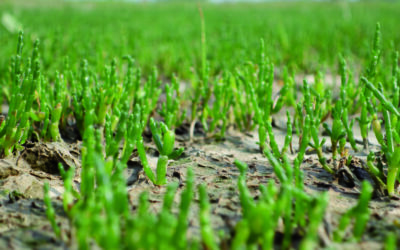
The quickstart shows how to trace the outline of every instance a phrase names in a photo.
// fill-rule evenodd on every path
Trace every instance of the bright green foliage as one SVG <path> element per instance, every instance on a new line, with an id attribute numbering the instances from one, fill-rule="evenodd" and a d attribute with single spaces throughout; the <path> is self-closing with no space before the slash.
<path id="1" fill-rule="evenodd" d="M 249 84 L 245 84 L 249 81 L 255 81 L 252 76 L 252 75 L 248 73 L 250 69 L 248 68 L 254 67 L 249 63 L 240 70 L 237 70 L 234 75 L 235 79 L 231 81 L 230 89 L 233 93 L 234 99 L 232 106 L 233 106 L 233 112 L 235 121 L 235 125 L 242 131 L 247 131 L 253 129 L 253 125 L 252 121 L 253 115 L 253 101 L 251 89 Z"/>
<path id="2" fill-rule="evenodd" d="M 292 128 L 290 116 L 289 112 L 287 112 L 287 130 L 284 142 L 284 144 L 281 150 L 280 151 L 277 143 L 275 139 L 274 133 L 272 129 L 272 126 L 270 121 L 266 122 L 266 126 L 267 132 L 269 139 L 269 143 L 273 153 L 275 157 L 279 159 L 280 158 L 284 157 L 285 154 L 291 145 L 292 141 Z M 266 149 L 265 147 L 264 152 Z"/>
<path id="3" fill-rule="evenodd" d="M 74 114 L 78 127 L 83 134 L 85 126 L 83 123 L 88 111 L 93 110 L 94 114 L 93 119 L 93 125 L 101 127 L 107 126 L 107 133 L 120 133 L 126 123 L 125 119 L 129 117 L 129 111 L 139 104 L 140 108 L 140 118 L 146 123 L 150 114 L 155 108 L 161 91 L 160 86 L 161 83 L 157 80 L 157 71 L 154 69 L 147 81 L 142 87 L 141 82 L 141 73 L 140 69 L 134 67 L 134 60 L 127 56 L 128 66 L 124 81 L 125 82 L 121 82 L 117 73 L 117 66 L 114 59 L 110 66 L 105 67 L 105 74 L 100 79 L 89 70 L 89 66 L 86 60 L 82 60 L 79 72 L 79 78 L 74 76 L 74 72 L 70 72 L 71 80 L 72 105 Z M 119 128 L 116 127 L 119 122 Z"/>
<path id="4" fill-rule="evenodd" d="M 51 203 L 51 200 L 49 192 L 50 188 L 48 183 L 46 182 L 43 187 L 44 191 L 44 202 L 46 206 L 46 215 L 51 224 L 52 227 L 57 237 L 61 237 L 61 232 L 59 227 L 57 223 L 56 224 L 55 211 Z"/>
<path id="5" fill-rule="evenodd" d="M 166 177 L 168 162 L 169 159 L 176 159 L 180 157 L 184 150 L 184 147 L 174 150 L 175 135 L 174 131 L 169 129 L 163 122 L 157 122 L 152 118 L 150 118 L 150 128 L 152 132 L 152 136 L 160 155 L 158 159 L 156 173 L 156 177 L 153 173 L 148 162 L 142 138 L 139 138 L 137 142 L 137 147 L 140 159 L 142 163 L 145 172 L 150 181 L 157 185 L 162 185 L 166 183 Z"/>
<path id="6" fill-rule="evenodd" d="M 375 157 L 373 152 L 370 152 L 370 153 L 367 158 L 367 167 L 365 168 L 372 178 L 377 185 L 376 184 L 376 189 L 382 192 L 383 194 L 387 189 L 387 187 L 385 183 L 386 177 L 384 174 L 384 172 L 382 162 L 378 162 L 380 163 L 376 166 L 375 167 L 374 160 L 375 162 Z"/>
<path id="7" fill-rule="evenodd" d="M 329 128 L 328 124 L 326 123 L 323 124 L 325 129 L 330 137 L 331 138 L 332 148 L 332 153 L 333 159 L 337 159 L 337 146 L 338 142 L 346 136 L 346 131 L 342 121 L 343 112 L 342 101 L 337 101 L 335 107 L 332 111 L 333 120 L 332 127 L 333 128 Z"/>
<path id="8" fill-rule="evenodd" d="M 84 140 L 82 150 L 82 162 L 81 185 L 80 193 L 75 192 L 71 185 L 74 172 L 72 168 L 66 171 L 60 166 L 60 170 L 64 180 L 66 191 L 63 198 L 64 208 L 76 229 L 76 235 L 78 243 L 80 249 L 90 249 L 92 239 L 101 247 L 105 249 L 118 249 L 134 245 L 141 249 L 153 248 L 157 246 L 166 246 L 162 249 L 169 249 L 175 245 L 176 239 L 186 239 L 187 219 L 193 191 L 193 173 L 189 168 L 188 172 L 186 188 L 182 193 L 180 212 L 178 217 L 172 214 L 171 210 L 177 187 L 177 183 L 172 183 L 167 189 L 162 210 L 157 216 L 148 212 L 149 205 L 147 194 L 143 193 L 140 198 L 138 212 L 132 215 L 128 201 L 128 195 L 122 170 L 126 167 L 126 163 L 118 160 L 105 160 L 102 155 L 103 149 L 101 145 L 101 133 L 90 125 L 85 130 Z M 180 249 L 186 249 L 188 243 L 184 242 Z M 91 119 L 87 115 L 85 119 Z"/>
<path id="9" fill-rule="evenodd" d="M 381 27 L 380 23 L 377 23 L 376 26 L 374 38 L 372 48 L 370 52 L 370 55 L 369 64 L 366 70 L 366 76 L 369 78 L 375 78 L 378 73 L 378 68 L 382 53 L 381 46 Z"/>
<path id="10" fill-rule="evenodd" d="M 23 34 L 21 31 L 18 38 L 17 54 L 13 57 L 12 64 L 12 85 L 10 93 L 10 98 L 8 116 L 0 125 L 0 145 L 1 155 L 10 156 L 15 148 L 21 148 L 21 145 L 25 143 L 29 136 L 31 131 L 31 123 L 30 114 L 35 95 L 34 94 L 35 88 L 38 83 L 40 72 L 39 67 L 35 68 L 30 65 L 38 65 L 39 63 L 37 59 L 33 61 L 29 59 L 27 67 L 22 68 L 22 61 Z"/>
<path id="11" fill-rule="evenodd" d="M 75 170 L 74 168 L 70 168 L 67 170 L 65 170 L 63 165 L 60 163 L 58 167 L 62 178 L 64 182 L 63 204 L 64 211 L 70 211 L 68 210 L 72 207 L 75 198 L 79 198 L 79 193 L 73 189 L 73 179 L 75 174 Z"/>
<path id="12" fill-rule="evenodd" d="M 253 116 L 254 124 L 258 125 L 259 144 L 261 152 L 264 150 L 267 137 L 267 132 L 269 136 L 272 130 L 271 124 L 271 115 L 279 111 L 282 107 L 286 100 L 291 98 L 290 85 L 290 81 L 287 81 L 283 87 L 277 101 L 276 101 L 274 106 L 273 94 L 274 72 L 274 65 L 271 60 L 265 57 L 264 41 L 261 39 L 260 53 L 259 57 L 258 72 L 255 71 L 251 64 L 247 65 L 243 71 L 244 72 L 238 72 L 238 77 L 242 82 L 244 84 L 246 93 L 248 93 L 247 101 L 249 101 L 254 111 L 254 118 Z M 257 74 L 257 78 L 253 77 Z"/>
<path id="13" fill-rule="evenodd" d="M 162 117 L 163 117 L 168 128 L 172 130 L 176 127 L 179 127 L 182 123 L 186 115 L 186 111 L 182 112 L 180 108 L 181 102 L 181 94 L 179 88 L 179 82 L 178 78 L 174 75 L 171 80 L 171 84 L 166 84 L 165 87 L 166 101 L 162 104 L 162 108 L 159 112 Z"/>
<path id="14" fill-rule="evenodd" d="M 262 246 L 263 249 L 274 249 L 274 237 L 280 218 L 284 223 L 284 232 L 283 247 L 288 249 L 291 245 L 292 232 L 297 228 L 306 232 L 306 236 L 302 242 L 303 249 L 311 249 L 316 243 L 316 237 L 317 230 L 322 221 L 327 203 L 327 196 L 325 195 L 315 198 L 309 195 L 302 190 L 291 185 L 287 180 L 282 178 L 282 173 L 277 173 L 280 171 L 278 166 L 274 166 L 274 170 L 279 179 L 283 180 L 280 190 L 277 189 L 273 180 L 270 180 L 267 186 L 260 185 L 261 196 L 258 202 L 254 201 L 246 185 L 246 173 L 247 165 L 237 160 L 234 162 L 239 169 L 240 175 L 238 179 L 239 195 L 243 211 L 243 218 L 238 223 L 236 227 L 236 233 L 232 243 L 232 249 L 240 249 L 244 247 L 253 247 Z M 292 204 L 301 203 L 303 206 L 301 210 L 297 209 L 293 209 Z M 307 217 L 309 220 L 307 224 L 304 220 L 298 220 Z M 273 166 L 277 164 L 272 162 Z"/>
<path id="15" fill-rule="evenodd" d="M 396 123 L 399 116 L 398 109 L 389 101 L 387 99 L 381 90 L 377 89 L 374 85 L 365 78 L 361 78 L 366 87 L 372 91 L 377 99 L 380 101 L 383 109 L 382 111 L 385 124 L 385 135 L 384 137 L 380 128 L 380 122 L 375 119 L 374 127 L 374 131 L 377 137 L 378 142 L 381 144 L 382 150 L 387 160 L 387 166 L 388 168 L 386 184 L 389 196 L 393 196 L 395 193 L 395 183 L 398 177 L 400 165 L 400 138 L 398 132 L 392 125 L 393 121 Z M 386 140 L 383 139 L 385 136 Z"/>
<path id="16" fill-rule="evenodd" d="M 292 147 L 291 144 L 292 146 L 292 124 L 289 111 L 287 111 L 287 130 L 285 139 L 284 144 L 284 145 L 281 151 L 281 155 L 285 154 L 288 149 Z"/>
<path id="17" fill-rule="evenodd" d="M 234 77 L 228 73 L 224 75 L 223 80 L 217 81 L 214 85 L 214 94 L 215 100 L 212 107 L 210 111 L 211 121 L 209 131 L 212 133 L 215 129 L 220 122 L 221 124 L 220 137 L 224 137 L 225 135 L 226 128 L 228 124 L 229 120 L 229 113 L 233 100 L 233 91 L 230 89 L 234 81 Z"/>
<path id="18" fill-rule="evenodd" d="M 357 119 L 359 123 L 361 134 L 361 136 L 363 140 L 363 145 L 364 149 L 368 149 L 368 134 L 372 120 L 370 116 L 368 116 L 368 101 L 363 91 L 361 91 L 360 94 L 360 99 L 359 99 L 361 107 L 360 117 L 357 118 Z"/>
<path id="19" fill-rule="evenodd" d="M 248 82 L 248 88 L 252 96 L 252 102 L 255 114 L 255 122 L 259 127 L 259 142 L 261 153 L 265 147 L 266 133 L 268 130 L 268 126 L 270 127 L 271 116 L 270 118 L 273 103 L 272 94 L 272 89 L 274 77 L 274 65 L 269 61 L 265 57 L 264 46 L 264 42 L 265 41 L 261 40 L 259 66 L 258 81 L 256 86 L 253 86 L 251 82 Z"/>
<path id="20" fill-rule="evenodd" d="M 200 109 L 201 113 L 200 118 L 202 124 L 205 130 L 208 131 L 208 126 L 207 121 L 209 110 L 208 104 L 211 97 L 212 93 L 210 82 L 210 66 L 207 57 L 206 31 L 205 20 L 203 10 L 199 4 L 198 8 L 200 20 L 201 45 L 200 54 L 200 69 L 196 77 L 196 82 L 194 86 L 194 97 L 192 103 L 192 123 L 194 124 L 197 114 L 198 105 L 200 104 Z M 191 130 L 190 136 L 193 137 L 193 133 Z"/>
<path id="21" fill-rule="evenodd" d="M 114 163 L 112 160 L 105 160 L 102 155 L 103 151 L 101 144 L 101 136 L 99 131 L 95 131 L 92 126 L 88 126 L 85 130 L 84 141 L 82 151 L 82 162 L 81 183 L 80 198 L 72 207 L 68 213 L 76 229 L 78 244 L 81 249 L 89 249 L 90 239 L 94 239 L 101 247 L 112 249 L 120 245 L 122 241 L 122 234 L 121 230 L 122 226 L 121 219 L 125 220 L 129 210 L 127 193 L 125 183 L 123 180 L 122 171 L 123 166 L 116 162 L 116 171 L 112 171 Z M 86 220 L 82 218 L 91 218 Z"/>
<path id="22" fill-rule="evenodd" d="M 392 70 L 391 89 L 393 90 L 393 94 L 391 100 L 392 98 L 392 103 L 395 107 L 398 106 L 400 99 L 400 88 L 398 85 L 399 78 L 400 76 L 400 72 L 398 64 L 399 60 L 399 53 L 400 52 L 396 51 L 393 53 Z"/>
<path id="23" fill-rule="evenodd" d="M 395 234 L 393 233 L 388 233 L 390 234 L 386 237 L 385 242 L 384 249 L 387 250 L 393 250 L 397 249 L 397 238 Z"/>
<path id="24" fill-rule="evenodd" d="M 155 143 L 160 154 L 166 156 L 171 159 L 175 159 L 179 157 L 183 152 L 184 148 L 181 148 L 174 150 L 175 135 L 174 131 L 169 129 L 163 122 L 156 122 L 152 117 L 150 120 L 150 127 L 152 134 L 153 139 Z"/>
<path id="25" fill-rule="evenodd" d="M 328 195 L 325 193 L 320 196 L 321 197 L 316 198 L 315 204 L 310 210 L 308 215 L 310 220 L 307 229 L 305 237 L 301 243 L 300 248 L 302 250 L 313 249 L 317 246 L 316 240 L 317 242 L 318 229 L 322 222 L 323 221 L 324 213 L 327 207 L 328 203 Z"/>
<path id="26" fill-rule="evenodd" d="M 156 183 L 156 178 L 153 172 L 150 167 L 149 163 L 148 163 L 146 154 L 145 149 L 143 144 L 143 140 L 144 139 L 140 138 L 139 139 L 137 142 L 137 148 L 140 159 L 143 166 L 144 171 L 146 175 L 150 180 L 151 182 Z M 163 167 L 165 166 L 160 166 Z M 157 179 L 159 179 L 158 177 Z"/>
<path id="27" fill-rule="evenodd" d="M 300 169 L 300 166 L 304 158 L 304 157 L 306 150 L 311 138 L 310 127 L 310 117 L 307 115 L 305 119 L 305 123 L 303 127 L 304 131 L 301 138 L 301 142 L 299 144 L 299 148 L 297 156 L 294 160 L 293 164 L 294 170 L 295 186 L 301 189 L 303 189 L 304 184 L 303 181 L 303 173 Z M 299 207 L 302 204 L 298 204 Z"/>
<path id="28" fill-rule="evenodd" d="M 365 180 L 362 184 L 362 188 L 360 196 L 357 205 L 352 208 L 342 215 L 337 229 L 334 233 L 334 240 L 340 243 L 343 239 L 346 228 L 348 227 L 352 219 L 354 219 L 353 232 L 353 236 L 356 241 L 360 241 L 362 236 L 364 232 L 370 216 L 370 212 L 368 206 L 368 204 L 372 196 L 373 189 L 370 183 Z"/>
<path id="29" fill-rule="evenodd" d="M 400 116 L 400 114 L 398 110 L 393 104 L 393 103 L 388 100 L 387 99 L 384 94 L 375 87 L 367 78 L 364 77 L 361 79 L 364 85 L 369 89 L 370 89 L 377 99 L 379 100 L 386 110 L 390 111 L 398 117 Z"/>
<path id="30" fill-rule="evenodd" d="M 37 95 L 37 99 L 32 108 L 32 112 L 31 116 L 34 121 L 43 123 L 40 134 L 40 137 L 46 140 L 59 141 L 61 140 L 60 129 L 59 131 L 60 122 L 65 123 L 66 114 L 69 103 L 69 99 L 66 80 L 63 75 L 58 72 L 57 71 L 53 85 L 48 82 L 43 75 L 38 76 L 38 80 L 35 91 Z M 32 71 L 39 71 L 41 67 L 40 60 L 39 45 L 39 40 L 35 40 L 32 56 L 32 60 L 34 63 L 32 67 Z"/>
<path id="31" fill-rule="evenodd" d="M 214 250 L 219 249 L 217 244 L 215 241 L 214 237 L 214 233 L 211 226 L 210 215 L 210 205 L 208 199 L 206 188 L 207 187 L 203 184 L 202 184 L 198 186 L 200 205 L 199 203 L 200 208 L 200 212 L 199 216 L 201 229 L 201 236 L 204 244 L 207 249 Z"/>
<path id="32" fill-rule="evenodd" d="M 264 151 L 264 153 L 267 157 L 273 167 L 275 173 L 281 183 L 291 183 L 292 177 L 292 171 L 291 166 L 288 166 L 288 161 L 287 157 L 285 156 L 286 158 L 284 158 L 284 166 L 279 162 L 278 158 L 277 158 L 266 148 Z"/>
<path id="33" fill-rule="evenodd" d="M 342 102 L 341 106 L 342 110 L 342 114 L 340 118 L 346 131 L 346 135 L 347 139 L 350 143 L 352 148 L 357 152 L 357 148 L 354 136 L 353 130 L 354 120 L 349 121 L 349 110 L 353 109 L 351 107 L 353 99 L 358 95 L 357 90 L 352 79 L 348 79 L 346 75 L 347 73 L 347 67 L 346 62 L 341 56 L 340 61 L 340 69 L 339 69 L 341 77 L 340 99 L 338 102 Z M 336 110 L 334 115 L 337 115 Z M 343 153 L 342 149 L 340 153 Z M 333 123 L 335 124 L 335 120 Z"/>
<path id="34" fill-rule="evenodd" d="M 310 142 L 311 147 L 315 149 L 317 153 L 318 158 L 321 165 L 325 170 L 334 175 L 334 171 L 327 165 L 326 159 L 323 155 L 322 148 L 325 142 L 325 138 L 320 141 L 319 138 L 319 127 L 321 123 L 322 119 L 322 112 L 321 105 L 322 101 L 319 97 L 312 98 L 310 88 L 308 83 L 305 79 L 303 85 L 304 105 L 303 103 L 306 114 L 310 117 L 310 130 L 312 142 Z M 342 137 L 341 128 L 341 123 L 339 119 L 335 122 L 338 124 L 335 128 L 339 133 L 335 134 L 336 138 Z M 312 104 L 314 100 L 315 104 Z M 341 110 L 339 106 L 339 111 Z"/>
<path id="35" fill-rule="evenodd" d="M 134 109 L 133 113 L 129 114 L 129 104 L 125 102 L 124 106 L 122 108 L 121 112 L 119 112 L 118 122 L 116 126 L 115 130 L 113 130 L 112 126 L 112 119 L 107 114 L 106 119 L 104 133 L 105 131 L 106 152 L 106 156 L 118 157 L 119 151 L 119 146 L 123 140 L 123 146 L 121 160 L 125 165 L 128 161 L 130 156 L 136 145 L 137 140 L 141 137 L 142 132 L 144 128 L 144 123 L 141 116 L 141 107 L 137 104 Z"/>
<path id="36" fill-rule="evenodd" d="M 190 243 L 186 241 L 186 230 L 188 209 L 191 202 L 191 197 L 184 196 L 183 194 L 189 192 L 193 192 L 193 185 L 191 187 L 189 178 L 194 178 L 188 174 L 187 184 L 182 194 L 179 215 L 177 217 L 172 211 L 174 197 L 178 186 L 177 183 L 172 183 L 168 185 L 161 211 L 157 214 L 152 214 L 149 210 L 148 193 L 142 193 L 139 199 L 139 205 L 137 213 L 130 215 L 127 221 L 126 228 L 125 247 L 134 246 L 139 249 L 187 249 L 190 245 Z M 185 239 L 185 241 L 178 243 L 176 239 Z"/>
<path id="37" fill-rule="evenodd" d="M 12 60 L 11 71 L 11 79 L 13 83 L 9 90 L 5 89 L 3 93 L 8 93 L 9 105 L 9 114 L 0 127 L 0 142 L 2 150 L 6 156 L 10 155 L 15 148 L 22 149 L 21 145 L 33 135 L 39 140 L 48 140 L 57 141 L 61 140 L 60 130 L 65 130 L 67 126 L 71 126 L 71 120 L 74 120 L 82 135 L 88 124 L 101 128 L 105 127 L 106 152 L 107 156 L 115 157 L 118 152 L 120 143 L 125 139 L 122 158 L 126 162 L 134 148 L 136 137 L 141 134 L 150 114 L 154 110 L 161 92 L 160 83 L 157 79 L 157 70 L 153 71 L 146 84 L 141 86 L 141 80 L 140 69 L 134 67 L 134 61 L 130 57 L 126 57 L 128 61 L 127 71 L 123 83 L 117 73 L 117 63 L 114 59 L 110 66 L 105 67 L 105 73 L 99 77 L 90 70 L 88 62 L 83 59 L 77 73 L 70 67 L 67 59 L 63 73 L 56 72 L 55 79 L 49 79 L 42 72 L 41 56 L 39 52 L 40 44 L 38 40 L 33 45 L 32 57 L 28 59 L 26 63 L 22 60 L 23 37 L 21 32 L 18 39 L 17 54 Z M 90 119 L 85 118 L 90 115 Z"/>
<path id="38" fill-rule="evenodd" d="M 175 231 L 173 235 L 173 239 L 174 245 L 178 248 L 184 249 L 187 242 L 186 232 L 188 227 L 188 218 L 190 209 L 189 209 L 193 198 L 194 188 L 194 174 L 192 169 L 188 168 L 187 172 L 186 181 L 186 188 L 182 192 L 181 197 L 181 201 L 179 206 L 180 212 L 177 219 L 177 225 Z"/>
<path id="39" fill-rule="evenodd" d="M 275 60 L 277 67 L 286 66 L 290 71 L 313 72 L 335 66 L 338 52 L 343 52 L 346 57 L 350 55 L 358 66 L 369 56 L 369 46 L 363 43 L 372 39 L 374 30 L 373 25 L 380 20 L 384 37 L 381 41 L 381 59 L 386 58 L 385 50 L 393 40 L 395 45 L 399 44 L 400 36 L 397 31 L 398 3 L 383 1 L 376 2 L 370 5 L 360 2 L 344 5 L 336 2 L 322 3 L 308 2 L 306 6 L 302 2 L 290 3 L 275 3 L 241 4 L 225 6 L 201 3 L 207 28 L 207 51 L 201 53 L 202 44 L 200 41 L 201 27 L 196 3 L 174 4 L 168 5 L 161 3 L 140 6 L 124 3 L 94 3 L 89 11 L 83 11 L 81 3 L 59 3 L 63 8 L 53 5 L 40 6 L 40 17 L 38 17 L 38 8 L 15 4 L 5 4 L 3 13 L 11 13 L 23 26 L 29 37 L 39 37 L 43 43 L 41 50 L 44 69 L 53 72 L 64 65 L 65 56 L 68 56 L 73 68 L 78 65 L 80 59 L 85 58 L 99 72 L 115 57 L 121 57 L 131 53 L 142 67 L 146 76 L 155 64 L 166 77 L 175 73 L 186 80 L 191 76 L 192 66 L 200 72 L 203 53 L 206 54 L 210 67 L 210 75 L 216 75 L 226 69 L 232 71 L 245 60 L 254 60 L 258 57 L 257 45 L 261 37 L 266 41 L 266 54 Z M 4 42 L 0 62 L 0 72 L 5 72 L 8 65 L 3 62 L 7 61 L 15 47 L 8 41 L 13 41 L 13 35 L 3 27 L 1 37 Z M 346 18 L 346 11 L 351 14 L 351 19 Z M 131 22 L 132 14 L 135 14 L 135 22 Z M 52 20 L 52 25 L 48 25 L 48 19 Z M 20 12 L 13 12 L 17 7 Z M 175 28 L 180 26 L 179 33 Z"/>

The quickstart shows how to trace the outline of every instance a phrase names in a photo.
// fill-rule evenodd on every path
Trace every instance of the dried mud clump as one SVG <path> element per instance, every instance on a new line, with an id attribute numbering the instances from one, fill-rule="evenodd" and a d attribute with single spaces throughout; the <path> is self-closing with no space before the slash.
<path id="1" fill-rule="evenodd" d="M 77 159 L 68 150 L 69 146 L 64 143 L 58 142 L 54 142 L 50 143 L 32 143 L 27 145 L 21 155 L 21 157 L 27 161 L 30 165 L 32 169 L 36 170 L 40 170 L 50 174 L 59 174 L 58 164 L 61 162 L 65 169 L 68 169 L 79 164 Z"/>

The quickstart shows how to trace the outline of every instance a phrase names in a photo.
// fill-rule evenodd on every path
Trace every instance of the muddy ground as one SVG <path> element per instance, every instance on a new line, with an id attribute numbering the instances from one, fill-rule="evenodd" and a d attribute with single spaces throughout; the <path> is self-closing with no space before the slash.
<path id="1" fill-rule="evenodd" d="M 76 188 L 79 188 L 80 142 L 68 144 L 64 143 L 37 143 L 27 143 L 25 150 L 17 156 L 0 160 L 0 249 L 74 249 L 77 245 L 64 242 L 56 238 L 46 217 L 43 199 L 43 183 L 50 182 L 52 199 L 57 213 L 57 221 L 67 236 L 71 234 L 67 218 L 62 208 L 63 183 L 57 169 L 57 163 L 61 162 L 65 165 L 79 167 L 75 179 Z M 235 158 L 245 162 L 249 165 L 247 184 L 253 195 L 257 198 L 259 185 L 267 182 L 272 178 L 278 182 L 267 159 L 259 153 L 257 142 L 258 138 L 256 132 L 240 133 L 230 128 L 225 139 L 217 140 L 204 134 L 200 126 L 196 130 L 194 142 L 189 142 L 188 124 L 177 130 L 177 139 L 176 146 L 185 146 L 185 151 L 182 157 L 169 165 L 167 174 L 168 182 L 177 181 L 181 183 L 178 193 L 175 198 L 179 203 L 179 193 L 184 187 L 187 166 L 194 169 L 196 183 L 206 183 L 211 204 L 213 228 L 228 237 L 233 234 L 234 227 L 241 215 L 237 186 L 237 177 L 239 173 L 233 163 Z M 356 204 L 359 193 L 359 182 L 344 177 L 334 178 L 320 167 L 316 155 L 309 151 L 301 167 L 305 174 L 305 184 L 307 192 L 312 193 L 324 191 L 328 192 L 330 201 L 324 221 L 324 225 L 319 232 L 322 246 L 344 249 L 350 249 L 356 247 L 360 249 L 381 249 L 385 237 L 388 232 L 397 232 L 400 236 L 400 201 L 376 196 L 369 206 L 372 212 L 362 243 L 348 243 L 336 245 L 331 242 L 330 233 L 337 225 L 339 216 Z M 150 192 L 151 209 L 156 212 L 160 207 L 166 187 L 153 186 L 145 176 L 139 159 L 134 152 L 126 170 L 126 180 L 133 211 L 138 203 L 138 195 L 145 190 Z M 351 171 L 360 180 L 369 178 L 361 168 L 366 160 L 366 151 L 353 152 L 349 149 L 354 158 Z M 199 234 L 197 194 L 191 209 L 189 236 L 197 238 Z M 274 130 L 278 143 L 282 145 L 286 131 L 284 120 L 275 120 Z M 151 166 L 155 167 L 157 159 L 156 148 L 148 137 L 147 152 Z M 371 137 L 370 149 L 379 150 L 376 141 Z M 298 144 L 298 138 L 294 135 L 293 146 L 295 152 Z M 324 151 L 329 156 L 329 139 Z M 281 235 L 278 231 L 276 238 L 278 246 Z"/>

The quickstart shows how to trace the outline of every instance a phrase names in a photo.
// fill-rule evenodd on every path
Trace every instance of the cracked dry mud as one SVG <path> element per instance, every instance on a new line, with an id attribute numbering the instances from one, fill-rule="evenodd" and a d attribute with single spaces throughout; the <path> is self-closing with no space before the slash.
<path id="1" fill-rule="evenodd" d="M 22 249 L 26 248 L 55 249 L 76 249 L 75 242 L 69 240 L 72 234 L 68 219 L 62 208 L 63 183 L 58 171 L 58 162 L 62 163 L 64 167 L 78 166 L 74 180 L 76 189 L 79 189 L 80 171 L 80 142 L 71 144 L 63 143 L 31 143 L 17 156 L 0 160 L 0 249 Z M 177 137 L 176 146 L 185 146 L 185 152 L 181 158 L 170 163 L 167 173 L 168 182 L 176 181 L 181 184 L 175 197 L 175 212 L 180 198 L 180 193 L 185 184 L 187 167 L 192 167 L 195 174 L 195 184 L 206 183 L 211 205 L 211 221 L 215 232 L 226 236 L 233 235 L 235 224 L 241 219 L 241 209 L 238 196 L 237 179 L 239 173 L 233 163 L 236 158 L 248 164 L 247 184 L 253 196 L 257 199 L 259 185 L 267 183 L 271 178 L 278 182 L 267 159 L 259 153 L 256 133 L 239 133 L 230 128 L 224 140 L 216 140 L 198 134 L 192 143 L 188 139 L 187 128 L 183 127 Z M 400 235 L 400 201 L 391 200 L 377 196 L 368 204 L 372 214 L 361 243 L 347 243 L 336 245 L 331 241 L 329 234 L 337 225 L 339 216 L 345 211 L 356 204 L 359 191 L 358 181 L 367 177 L 360 167 L 366 160 L 366 152 L 350 152 L 354 157 L 349 170 L 351 176 L 356 176 L 356 180 L 352 180 L 346 173 L 341 178 L 334 178 L 320 167 L 315 154 L 308 152 L 302 165 L 306 191 L 310 193 L 327 191 L 329 195 L 329 204 L 323 224 L 319 231 L 321 245 L 346 249 L 380 249 L 387 232 L 396 232 Z M 139 194 L 146 189 L 149 193 L 151 210 L 155 212 L 160 209 L 166 188 L 153 185 L 145 176 L 139 159 L 134 151 L 125 173 L 130 202 L 133 210 L 137 207 Z M 50 193 L 57 215 L 57 221 L 64 232 L 65 241 L 57 240 L 45 215 L 45 207 L 43 201 L 43 185 L 47 181 L 51 187 Z M 188 237 L 199 238 L 198 209 L 198 197 L 196 193 L 189 217 L 189 228 Z M 281 147 L 286 133 L 284 128 L 285 121 L 278 120 L 274 129 L 276 138 Z M 146 145 L 150 166 L 156 167 L 157 155 L 155 147 L 149 140 Z M 278 247 L 281 239 L 281 234 L 278 229 L 275 240 Z M 294 135 L 293 146 L 296 151 L 298 138 Z M 298 235 L 293 235 L 293 242 L 301 240 Z M 325 154 L 330 157 L 328 142 Z M 371 137 L 372 148 L 378 146 Z M 221 246 L 227 245 L 222 242 Z"/>

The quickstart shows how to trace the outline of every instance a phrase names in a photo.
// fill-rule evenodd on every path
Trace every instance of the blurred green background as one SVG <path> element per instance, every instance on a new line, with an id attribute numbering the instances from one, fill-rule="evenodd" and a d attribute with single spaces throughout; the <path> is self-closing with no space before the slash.
<path id="1" fill-rule="evenodd" d="M 262 37 L 266 44 L 266 54 L 276 64 L 278 71 L 286 67 L 292 72 L 313 73 L 319 71 L 335 71 L 338 55 L 342 53 L 356 69 L 362 65 L 369 52 L 376 22 L 381 22 L 382 28 L 384 53 L 383 60 L 389 61 L 392 49 L 399 49 L 400 35 L 397 28 L 400 21 L 400 3 L 396 1 L 283 1 L 252 3 L 228 3 L 214 4 L 210 3 L 162 1 L 158 3 L 132 3 L 109 1 L 1 1 L 0 6 L 1 23 L 0 28 L 0 63 L 1 81 L 7 79 L 10 57 L 15 53 L 18 29 L 25 32 L 25 46 L 24 53 L 30 53 L 34 40 L 39 39 L 43 68 L 50 76 L 57 70 L 62 70 L 67 59 L 72 67 L 78 67 L 80 61 L 84 58 L 88 60 L 91 68 L 99 72 L 115 57 L 120 64 L 124 55 L 132 55 L 145 72 L 149 72 L 155 65 L 163 76 L 169 78 L 174 71 L 182 78 L 189 79 L 200 66 L 201 37 L 199 6 L 203 9 L 206 24 L 207 48 L 207 57 L 210 62 L 212 74 L 216 75 L 225 70 L 231 70 L 249 60 L 255 61 L 259 52 L 259 42 Z"/>

